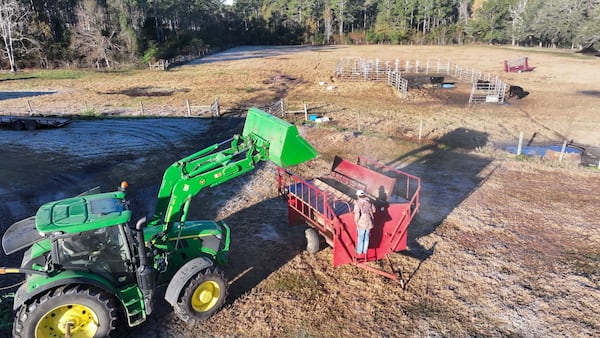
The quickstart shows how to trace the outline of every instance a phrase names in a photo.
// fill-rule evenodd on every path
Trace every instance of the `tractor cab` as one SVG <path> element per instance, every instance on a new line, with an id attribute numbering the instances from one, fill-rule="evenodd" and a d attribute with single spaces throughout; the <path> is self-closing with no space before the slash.
<path id="1" fill-rule="evenodd" d="M 5 233 L 2 240 L 3 249 L 7 255 L 28 247 L 20 267 L 53 273 L 66 270 L 85 270 L 101 276 L 117 285 L 133 281 L 135 277 L 131 250 L 127 224 L 132 213 L 127 209 L 124 191 L 73 197 L 44 204 L 34 216 L 13 224 Z"/>
<path id="2" fill-rule="evenodd" d="M 52 242 L 52 257 L 56 257 L 56 260 L 52 262 L 61 270 L 69 270 L 84 269 L 103 277 L 114 285 L 117 286 L 134 281 L 135 274 L 135 270 L 126 235 L 127 229 L 122 225 L 116 225 L 111 227 L 107 227 L 66 236 L 56 236 Z"/>

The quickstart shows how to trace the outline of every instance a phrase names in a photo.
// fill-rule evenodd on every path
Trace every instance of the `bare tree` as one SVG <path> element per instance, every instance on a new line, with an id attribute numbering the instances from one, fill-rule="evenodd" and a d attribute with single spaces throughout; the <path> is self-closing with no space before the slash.
<path id="1" fill-rule="evenodd" d="M 324 10 L 323 14 L 324 26 L 324 30 L 325 42 L 329 43 L 332 35 L 333 27 L 333 16 L 329 4 L 326 4 Z"/>
<path id="2" fill-rule="evenodd" d="M 338 0 L 338 5 L 339 15 L 338 19 L 339 23 L 339 28 L 338 26 L 339 32 L 339 34 L 340 44 L 343 40 L 343 36 L 344 32 L 343 31 L 344 25 L 345 5 L 345 1 L 343 0 Z"/>
<path id="3" fill-rule="evenodd" d="M 21 47 L 25 47 L 25 43 L 32 40 L 26 37 L 25 34 L 26 21 L 30 12 L 20 5 L 17 0 L 0 0 L 0 34 L 3 40 L 3 52 L 8 59 L 10 66 L 11 72 L 16 72 L 16 67 L 15 50 Z"/>
<path id="4" fill-rule="evenodd" d="M 523 37 L 524 23 L 524 16 L 527 8 L 528 0 L 518 0 L 513 4 L 509 4 L 509 10 L 511 18 L 511 45 L 515 45 L 517 42 L 517 37 L 519 40 Z"/>
<path id="5" fill-rule="evenodd" d="M 101 61 L 109 69 L 115 56 L 120 52 L 121 47 L 118 41 L 118 28 L 107 21 L 106 13 L 106 9 L 98 4 L 95 0 L 84 0 L 77 8 L 75 12 L 77 19 L 77 23 L 74 30 L 73 45 L 78 52 L 92 63 L 99 69 Z"/>

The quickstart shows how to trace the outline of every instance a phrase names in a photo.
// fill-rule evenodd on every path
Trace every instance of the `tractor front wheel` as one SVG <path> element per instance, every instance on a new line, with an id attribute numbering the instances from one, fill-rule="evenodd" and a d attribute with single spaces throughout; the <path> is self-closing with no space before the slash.
<path id="1" fill-rule="evenodd" d="M 29 304 L 24 304 L 17 314 L 13 327 L 13 337 L 32 338 L 68 337 L 77 338 L 108 337 L 114 328 L 117 317 L 116 303 L 113 297 L 97 289 L 81 285 L 62 286 L 42 295 Z"/>
<path id="2" fill-rule="evenodd" d="M 174 308 L 175 312 L 179 318 L 188 323 L 193 323 L 207 319 L 220 309 L 223 305 L 227 294 L 227 281 L 221 269 L 216 267 L 210 267 L 200 272 L 190 279 L 184 290 L 183 295 Z"/>

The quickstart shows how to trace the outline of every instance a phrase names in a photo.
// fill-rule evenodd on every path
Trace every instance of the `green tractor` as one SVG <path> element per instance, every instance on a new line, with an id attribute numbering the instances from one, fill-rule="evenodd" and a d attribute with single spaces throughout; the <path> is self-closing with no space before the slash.
<path id="1" fill-rule="evenodd" d="M 48 203 L 40 207 L 36 215 L 13 224 L 3 235 L 2 245 L 7 256 L 25 249 L 20 268 L 0 268 L 0 273 L 25 273 L 25 281 L 14 294 L 13 309 L 16 313 L 13 326 L 13 337 L 36 338 L 59 337 L 108 337 L 115 328 L 118 320 L 126 320 L 130 327 L 143 323 L 153 310 L 157 286 L 166 286 L 165 298 L 182 320 L 192 323 L 206 319 L 220 309 L 226 298 L 228 284 L 221 267 L 227 263 L 230 243 L 230 227 L 222 221 L 203 220 L 191 221 L 186 219 L 192 198 L 205 188 L 215 186 L 239 176 L 253 169 L 259 161 L 270 160 L 283 167 L 295 165 L 316 157 L 317 153 L 298 133 L 296 127 L 256 108 L 251 108 L 248 113 L 242 134 L 209 147 L 176 162 L 166 169 L 159 191 L 154 216 L 146 223 L 145 217 L 132 224 L 131 215 L 126 197 L 126 181 L 117 191 L 102 193 L 95 189 L 74 197 Z"/>

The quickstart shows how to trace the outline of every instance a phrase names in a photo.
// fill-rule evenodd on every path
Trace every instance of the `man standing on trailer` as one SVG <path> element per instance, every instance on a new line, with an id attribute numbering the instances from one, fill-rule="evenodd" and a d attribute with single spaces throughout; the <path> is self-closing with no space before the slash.
<path id="1" fill-rule="evenodd" d="M 366 255 L 368 248 L 370 231 L 374 226 L 374 216 L 375 208 L 371 201 L 363 190 L 357 190 L 356 194 L 357 198 L 354 205 L 354 219 L 357 226 L 357 231 L 358 235 L 357 238 L 356 251 L 357 257 L 361 255 Z"/>

